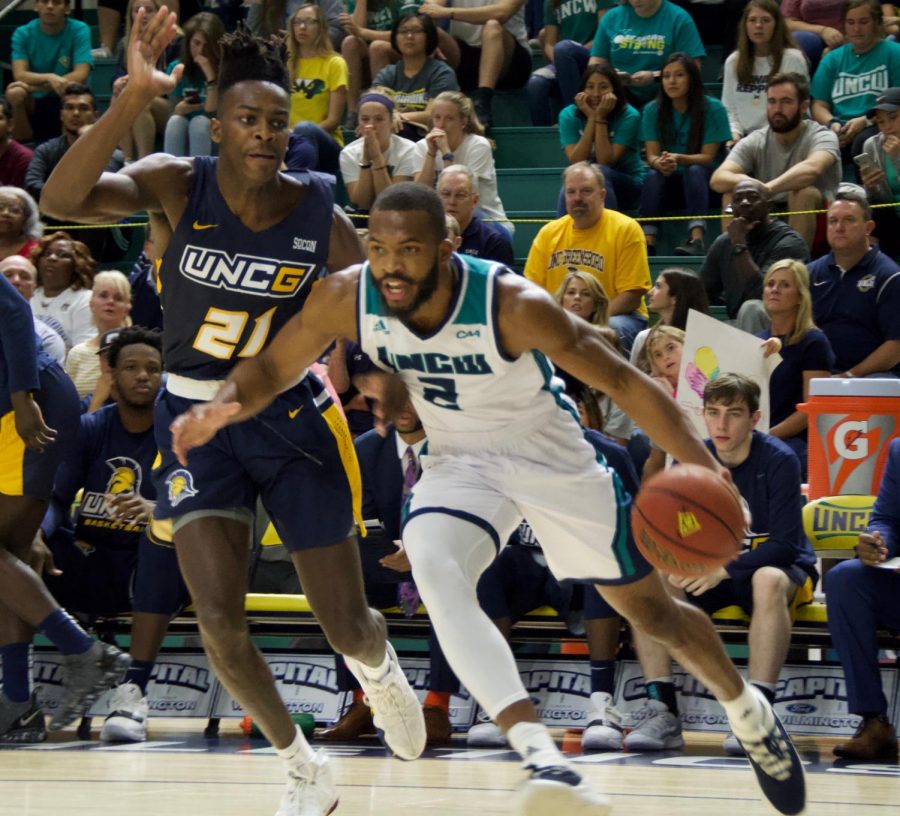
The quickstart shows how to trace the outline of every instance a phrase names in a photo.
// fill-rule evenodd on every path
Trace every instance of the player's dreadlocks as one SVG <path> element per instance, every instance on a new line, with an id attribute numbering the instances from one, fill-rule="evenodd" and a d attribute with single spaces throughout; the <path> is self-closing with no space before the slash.
<path id="1" fill-rule="evenodd" d="M 249 30 L 242 26 L 233 33 L 227 34 L 221 39 L 222 57 L 218 77 L 219 94 L 224 94 L 232 85 L 246 80 L 271 82 L 290 93 L 290 82 L 286 66 L 283 41 L 279 38 L 273 37 L 267 40 L 254 36 Z"/>

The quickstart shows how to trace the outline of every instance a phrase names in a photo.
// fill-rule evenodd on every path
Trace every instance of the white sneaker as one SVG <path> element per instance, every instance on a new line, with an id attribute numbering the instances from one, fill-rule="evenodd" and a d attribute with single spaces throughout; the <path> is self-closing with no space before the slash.
<path id="1" fill-rule="evenodd" d="M 296 768 L 289 768 L 287 789 L 283 795 L 276 816 L 327 816 L 337 808 L 339 797 L 333 780 L 328 762 L 328 755 L 323 748 L 316 752 L 311 760 Z"/>
<path id="2" fill-rule="evenodd" d="M 582 734 L 582 750 L 587 751 L 621 751 L 623 741 L 622 716 L 613 705 L 613 697 L 607 692 L 595 692 L 590 695 L 591 709 L 589 713 L 589 722 Z"/>
<path id="3" fill-rule="evenodd" d="M 106 717 L 99 737 L 102 742 L 146 742 L 149 711 L 148 699 L 134 682 L 127 682 L 116 687 L 113 691 L 110 703 L 111 713 Z"/>
<path id="4" fill-rule="evenodd" d="M 374 681 L 366 677 L 358 660 L 345 657 L 346 663 L 358 681 L 372 710 L 374 724 L 380 739 L 395 755 L 404 760 L 413 760 L 420 756 L 426 745 L 427 736 L 422 706 L 401 668 L 396 653 L 391 644 L 387 642 L 386 646 L 389 659 L 388 673 L 379 681 Z"/>
<path id="5" fill-rule="evenodd" d="M 558 765 L 542 768 L 526 767 L 532 774 L 519 791 L 519 813 L 523 816 L 550 816 L 554 814 L 565 814 L 569 816 L 607 816 L 612 813 L 612 805 L 608 798 L 594 791 L 580 774 L 567 765 Z"/>
<path id="6" fill-rule="evenodd" d="M 480 712 L 477 723 L 471 726 L 467 734 L 466 742 L 468 747 L 485 748 L 499 748 L 508 747 L 509 743 L 506 736 L 500 728 L 489 718 L 485 712 Z"/>
<path id="7" fill-rule="evenodd" d="M 684 746 L 681 723 L 678 717 L 671 713 L 666 705 L 661 701 L 650 699 L 645 702 L 642 713 L 646 715 L 641 718 L 636 726 L 624 739 L 624 745 L 627 750 L 640 752 L 645 751 L 657 751 L 679 749 Z"/>

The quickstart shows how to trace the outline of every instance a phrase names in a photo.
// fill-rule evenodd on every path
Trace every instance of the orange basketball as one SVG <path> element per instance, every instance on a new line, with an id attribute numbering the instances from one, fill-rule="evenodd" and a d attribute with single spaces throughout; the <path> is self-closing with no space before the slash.
<path id="1" fill-rule="evenodd" d="M 718 475 L 707 468 L 697 465 L 678 465 L 655 475 L 645 483 L 637 495 L 632 512 L 633 534 L 638 547 L 650 563 L 663 572 L 684 577 L 694 577 L 706 574 L 734 559 L 741 550 L 743 542 L 744 518 L 742 507 L 730 486 Z"/>

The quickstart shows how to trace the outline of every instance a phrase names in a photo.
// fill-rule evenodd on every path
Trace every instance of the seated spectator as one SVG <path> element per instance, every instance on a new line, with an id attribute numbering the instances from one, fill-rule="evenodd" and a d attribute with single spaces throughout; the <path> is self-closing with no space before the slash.
<path id="1" fill-rule="evenodd" d="M 801 479 L 806 482 L 807 460 L 807 436 L 808 416 L 797 409 L 797 405 L 808 401 L 810 380 L 817 377 L 829 377 L 834 367 L 834 353 L 826 335 L 815 326 L 813 322 L 809 275 L 806 265 L 797 260 L 786 259 L 774 262 L 766 272 L 763 284 L 763 304 L 772 324 L 770 328 L 756 335 L 765 340 L 775 337 L 780 340 L 782 361 L 772 372 L 769 382 L 769 435 L 782 440 L 796 453 L 801 464 Z"/>
<path id="2" fill-rule="evenodd" d="M 88 24 L 69 18 L 70 0 L 35 0 L 37 19 L 19 27 L 13 32 L 11 57 L 13 80 L 6 88 L 6 96 L 13 109 L 14 136 L 18 141 L 42 143 L 60 134 L 59 120 L 61 103 L 68 85 L 86 83 L 93 63 L 90 44 L 90 30 Z"/>
<path id="3" fill-rule="evenodd" d="M 343 58 L 334 52 L 327 30 L 327 20 L 323 8 L 313 3 L 305 3 L 297 8 L 292 17 L 287 37 L 288 69 L 291 82 L 291 106 L 290 123 L 292 127 L 302 122 L 318 125 L 335 143 L 334 158 L 336 163 L 339 150 L 345 144 L 341 128 L 346 101 L 348 80 L 347 65 Z"/>
<path id="4" fill-rule="evenodd" d="M 514 261 L 513 248 L 507 232 L 495 224 L 483 221 L 476 213 L 480 199 L 474 174 L 469 168 L 461 164 L 451 164 L 444 168 L 438 179 L 437 190 L 447 214 L 455 218 L 460 231 L 461 243 L 457 251 L 463 254 L 498 262 L 512 267 Z"/>
<path id="5" fill-rule="evenodd" d="M 703 217 L 710 209 L 709 180 L 720 159 L 724 143 L 730 138 L 727 115 L 720 100 L 706 95 L 699 69 L 694 61 L 684 52 L 676 52 L 665 58 L 661 71 L 661 89 L 656 99 L 645 107 L 642 114 L 641 137 L 645 144 L 649 171 L 642 187 L 640 209 L 641 215 L 650 218 L 663 214 L 668 200 L 682 198 L 688 214 L 695 217 L 688 223 L 689 236 L 685 243 L 675 248 L 675 255 L 701 256 L 706 253 L 704 240 L 706 223 Z M 650 253 L 655 254 L 658 226 L 646 223 L 643 227 Z"/>
<path id="6" fill-rule="evenodd" d="M 676 52 L 684 53 L 698 64 L 706 53 L 695 24 L 687 12 L 668 0 L 629 0 L 624 4 L 612 9 L 601 19 L 595 35 L 591 52 L 590 63 L 609 62 L 620 75 L 632 102 L 639 107 L 649 103 L 657 94 L 656 83 L 669 56 Z"/>
<path id="7" fill-rule="evenodd" d="M 853 738 L 834 746 L 833 753 L 840 758 L 860 762 L 898 763 L 898 746 L 896 732 L 889 719 L 888 702 L 882 689 L 880 654 L 876 632 L 880 628 L 900 629 L 900 608 L 897 603 L 900 586 L 900 574 L 894 569 L 883 568 L 884 562 L 900 555 L 900 438 L 890 442 L 888 458 L 878 495 L 866 532 L 860 535 L 856 548 L 857 558 L 840 562 L 827 573 L 825 581 L 828 625 L 834 647 L 843 669 L 846 684 L 848 711 L 863 718 Z"/>
<path id="8" fill-rule="evenodd" d="M 361 472 L 363 496 L 362 513 L 369 531 L 367 537 L 358 539 L 366 597 L 371 605 L 384 608 L 399 605 L 410 618 L 416 612 L 420 603 L 408 560 L 400 544 L 402 508 L 421 472 L 420 458 L 426 443 L 425 431 L 410 402 L 398 413 L 385 437 L 373 430 L 359 437 L 355 442 Z M 423 704 L 428 746 L 449 745 L 452 732 L 449 717 L 450 696 L 459 691 L 459 682 L 446 660 L 433 630 L 429 639 L 430 663 L 429 691 Z M 337 690 L 353 693 L 352 702 L 335 725 L 317 734 L 320 740 L 341 742 L 375 734 L 375 726 L 363 693 L 342 660 L 337 660 Z"/>
<path id="9" fill-rule="evenodd" d="M 855 185 L 842 185 L 827 213 L 827 237 L 831 252 L 809 264 L 814 323 L 827 335 L 836 356 L 835 367 L 840 377 L 900 376 L 900 266 L 870 243 L 869 237 L 875 225 L 863 190 Z"/>
<path id="10" fill-rule="evenodd" d="M 96 393 L 97 380 L 101 375 L 99 355 L 101 337 L 111 330 L 124 328 L 132 323 L 129 317 L 131 306 L 131 289 L 127 278 L 121 272 L 111 270 L 97 272 L 93 281 L 91 297 L 89 304 L 93 322 L 97 332 L 95 336 L 72 347 L 67 357 L 65 367 L 81 398 Z M 89 411 L 98 409 L 99 405 L 89 407 Z"/>
<path id="11" fill-rule="evenodd" d="M 339 48 L 350 69 L 348 104 L 349 112 L 348 121 L 355 127 L 360 93 L 367 85 L 389 87 L 399 92 L 398 104 L 403 114 L 408 103 L 404 97 L 416 92 L 420 94 L 426 83 L 435 79 L 440 70 L 423 59 L 433 57 L 438 48 L 452 74 L 459 64 L 459 47 L 455 39 L 444 29 L 437 28 L 429 16 L 429 27 L 421 21 L 428 16 L 419 12 L 420 3 L 389 2 L 385 0 L 357 0 L 350 15 L 344 11 L 340 17 L 345 33 Z M 415 85 L 416 76 L 407 65 L 405 87 L 396 87 L 394 82 L 381 74 L 400 59 L 407 60 L 411 57 L 422 68 L 428 68 L 427 76 Z M 422 25 L 422 33 L 404 34 L 401 39 L 395 33 L 402 22 L 405 29 L 418 28 L 408 22 L 410 17 L 416 17 Z M 443 78 L 435 92 L 427 95 L 429 99 L 441 91 L 459 88 L 454 73 L 452 86 Z M 403 136 L 412 139 L 420 137 L 421 133 L 414 136 L 404 131 Z M 425 40 L 429 45 L 419 57 Z M 397 74 L 389 73 L 388 77 L 396 80 Z M 423 111 L 424 103 L 422 107 L 415 107 L 414 111 Z M 424 127 L 428 120 L 418 120 Z"/>
<path id="12" fill-rule="evenodd" d="M 308 0 L 266 0 L 258 3 L 252 2 L 247 4 L 246 24 L 252 33 L 265 39 L 282 36 L 285 31 L 290 31 L 290 21 L 299 6 L 304 4 Z M 339 50 L 346 33 L 340 17 L 347 12 L 343 0 L 322 0 L 316 5 L 321 5 L 328 21 L 328 33 L 334 49 Z"/>
<path id="13" fill-rule="evenodd" d="M 710 183 L 712 189 L 723 194 L 723 203 L 729 202 L 736 183 L 749 178 L 764 182 L 772 202 L 792 212 L 820 209 L 834 196 L 841 179 L 840 151 L 837 136 L 827 128 L 807 118 L 809 103 L 809 87 L 805 77 L 795 73 L 782 73 L 769 77 L 767 93 L 767 126 L 754 131 L 740 140 L 713 174 Z M 804 239 L 811 248 L 816 235 L 816 217 L 813 213 L 789 215 L 788 222 Z"/>
<path id="14" fill-rule="evenodd" d="M 599 165 L 605 177 L 607 194 L 605 205 L 612 210 L 632 210 L 637 208 L 646 168 L 640 156 L 640 115 L 628 102 L 618 73 L 609 64 L 589 65 L 584 73 L 583 90 L 576 95 L 574 103 L 563 109 L 559 117 L 559 133 L 561 145 L 570 163 L 589 161 Z"/>
<path id="15" fill-rule="evenodd" d="M 812 600 L 813 589 L 818 578 L 815 555 L 803 532 L 801 517 L 800 466 L 795 454 L 779 440 L 753 429 L 759 420 L 759 385 L 740 374 L 723 374 L 706 384 L 703 402 L 704 419 L 708 434 L 707 447 L 731 475 L 732 480 L 748 506 L 752 522 L 738 559 L 704 576 L 687 578 L 669 576 L 669 582 L 691 601 L 709 614 L 735 604 L 750 616 L 748 676 L 751 684 L 773 704 L 779 675 L 787 655 L 793 616 L 797 607 Z M 637 644 L 651 699 L 646 703 L 651 713 L 625 738 L 624 745 L 630 751 L 649 751 L 678 748 L 684 744 L 677 708 L 670 659 L 664 648 L 641 636 Z M 727 754 L 742 755 L 744 750 L 733 734 L 723 743 Z"/>
<path id="16" fill-rule="evenodd" d="M 68 349 L 92 337 L 96 330 L 93 324 L 90 309 L 90 303 L 95 263 L 86 245 L 79 241 L 72 240 L 68 233 L 59 231 L 42 237 L 37 248 L 32 252 L 32 260 L 36 267 L 38 286 L 30 303 L 34 315 L 46 323 L 61 336 Z"/>
<path id="17" fill-rule="evenodd" d="M 866 113 L 874 105 L 879 93 L 887 88 L 900 85 L 900 43 L 886 40 L 883 22 L 884 14 L 877 0 L 848 0 L 843 10 L 844 28 L 848 42 L 827 54 L 813 76 L 811 88 L 813 98 L 812 117 L 836 133 L 841 147 L 843 160 L 847 162 L 861 152 L 865 139 L 875 134 L 876 129 L 869 126 Z"/>
<path id="18" fill-rule="evenodd" d="M 788 29 L 777 0 L 752 0 L 745 7 L 739 26 L 737 50 L 727 57 L 724 67 L 722 101 L 728 114 L 732 137 L 728 144 L 729 148 L 750 132 L 763 127 L 767 124 L 766 108 L 762 100 L 766 98 L 768 82 L 772 76 L 789 71 L 808 77 L 808 67 L 804 55 L 797 49 Z"/>
<path id="19" fill-rule="evenodd" d="M 0 96 L 0 185 L 24 188 L 25 173 L 33 155 L 33 151 L 12 138 L 13 126 L 13 111 L 11 105 L 5 96 Z"/>
<path id="20" fill-rule="evenodd" d="M 477 581 L 478 603 L 505 637 L 509 638 L 514 624 L 532 610 L 543 605 L 551 606 L 570 627 L 578 621 L 579 615 L 572 608 L 574 591 L 570 581 L 560 585 L 548 567 L 539 542 L 529 524 L 523 521 Z M 591 584 L 584 587 L 583 623 L 590 654 L 590 708 L 587 714 L 587 726 L 581 734 L 582 749 L 586 751 L 621 751 L 623 732 L 620 713 L 613 706 L 615 664 L 622 621 Z M 602 433 L 586 427 L 584 437 L 604 459 L 625 490 L 633 496 L 638 490 L 638 477 L 624 449 Z M 488 720 L 471 726 L 466 743 L 471 747 L 500 747 L 509 744 L 506 736 L 494 722 Z"/>
<path id="21" fill-rule="evenodd" d="M 43 233 L 44 226 L 40 219 L 40 214 L 35 200 L 23 189 L 13 186 L 0 186 L 0 259 L 15 255 L 30 257 L 32 249 L 37 246 L 37 241 Z"/>
<path id="22" fill-rule="evenodd" d="M 226 33 L 220 18 L 210 12 L 200 12 L 185 23 L 180 58 L 169 65 L 167 70 L 170 75 L 177 65 L 183 65 L 183 73 L 169 96 L 172 113 L 167 122 L 164 135 L 164 152 L 177 156 L 207 156 L 212 154 L 213 148 L 209 130 L 210 121 L 216 112 L 218 101 L 217 77 L 221 54 L 220 38 Z"/>
<path id="23" fill-rule="evenodd" d="M 716 239 L 710 247 L 701 270 L 701 276 L 710 302 L 724 301 L 730 319 L 734 320 L 738 328 L 751 333 L 756 333 L 768 327 L 769 321 L 761 301 L 763 278 L 772 262 L 787 258 L 805 261 L 809 261 L 809 248 L 799 233 L 782 221 L 770 218 L 771 205 L 767 188 L 762 182 L 744 177 L 735 187 L 732 196 L 732 211 L 734 216 L 728 224 L 727 230 Z"/>
<path id="24" fill-rule="evenodd" d="M 612 0 L 584 4 L 563 2 L 559 0 L 543 0 L 544 27 L 541 31 L 540 41 L 547 64 L 532 73 L 527 86 L 530 117 L 533 125 L 546 127 L 556 124 L 559 111 L 575 103 L 576 96 L 583 88 L 582 76 L 589 60 L 591 47 L 598 23 L 607 9 L 615 5 Z"/>
<path id="25" fill-rule="evenodd" d="M 835 50 L 847 42 L 844 32 L 843 15 L 847 0 L 781 0 L 781 8 L 793 37 L 809 61 L 811 74 L 816 72 L 823 53 L 826 49 Z"/>
<path id="26" fill-rule="evenodd" d="M 34 294 L 37 284 L 37 271 L 32 262 L 23 256 L 12 255 L 0 260 L 0 272 L 22 296 L 25 300 L 30 302 Z M 35 332 L 40 340 L 41 349 L 62 366 L 66 356 L 66 348 L 61 336 L 47 324 L 33 315 Z"/>
<path id="27" fill-rule="evenodd" d="M 709 315 L 709 301 L 701 278 L 691 270 L 674 267 L 670 267 L 661 271 L 647 296 L 648 311 L 658 314 L 658 325 L 670 326 L 685 331 L 689 311 L 694 310 Z M 630 361 L 647 373 L 649 369 L 642 351 L 650 329 L 644 329 L 636 337 L 631 350 Z M 644 360 L 643 365 L 638 362 Z"/>
<path id="28" fill-rule="evenodd" d="M 493 122 L 492 105 L 494 88 L 517 89 L 525 86 L 531 73 L 531 54 L 525 22 L 525 0 L 454 0 L 452 7 L 445 5 L 446 0 L 427 0 L 420 7 L 420 14 L 426 14 L 437 20 L 449 20 L 449 32 L 459 45 L 460 57 L 457 72 L 460 88 L 471 96 L 475 111 L 485 130 L 489 130 Z"/>
<path id="29" fill-rule="evenodd" d="M 459 90 L 455 72 L 448 64 L 432 56 L 437 48 L 439 39 L 439 31 L 430 17 L 424 14 L 406 13 L 398 18 L 391 29 L 390 42 L 393 49 L 400 56 L 398 61 L 383 68 L 376 75 L 373 84 L 393 90 L 403 125 L 401 135 L 415 142 L 422 137 L 430 124 L 433 99 L 443 92 Z"/>
<path id="30" fill-rule="evenodd" d="M 605 180 L 601 170 L 586 162 L 579 162 L 568 167 L 563 174 L 565 189 L 567 215 L 543 226 L 532 244 L 524 270 L 525 276 L 549 292 L 554 292 L 569 273 L 575 270 L 585 271 L 598 279 L 609 299 L 609 324 L 618 334 L 624 350 L 629 351 L 636 334 L 647 325 L 648 315 L 643 299 L 651 284 L 645 244 L 638 223 L 624 214 L 605 208 Z"/>
<path id="31" fill-rule="evenodd" d="M 359 111 L 358 138 L 343 149 L 340 155 L 340 170 L 351 203 L 356 209 L 368 211 L 378 194 L 394 183 L 412 180 L 415 174 L 416 160 L 414 143 L 397 135 L 395 131 L 400 128 L 400 118 L 390 89 L 374 88 L 361 95 Z"/>
<path id="32" fill-rule="evenodd" d="M 152 101 L 138 117 L 131 127 L 130 132 L 120 143 L 126 162 L 130 162 L 154 152 L 157 138 L 164 134 L 166 125 L 171 112 L 168 100 L 165 95 L 160 95 Z M 144 14 L 141 25 L 145 26 L 162 5 L 162 0 L 128 0 L 125 15 L 124 35 L 114 50 L 117 63 L 112 85 L 113 98 L 117 97 L 127 83 L 127 46 L 130 39 L 132 26 L 136 23 L 139 11 L 143 8 Z M 178 59 L 181 49 L 182 37 L 176 37 L 164 50 L 157 62 L 157 69 L 164 71 L 173 61 Z"/>
<path id="33" fill-rule="evenodd" d="M 156 496 L 150 475 L 157 450 L 153 427 L 153 406 L 161 385 L 162 367 L 161 337 L 145 329 L 136 326 L 121 332 L 109 351 L 115 403 L 81 418 L 81 433 L 57 472 L 51 501 L 37 538 L 53 552 L 53 562 L 63 573 L 46 577 L 49 590 L 69 610 L 90 615 L 113 616 L 133 611 L 131 638 L 132 663 L 119 686 L 113 690 L 110 709 L 99 738 L 106 742 L 136 742 L 146 740 L 148 712 L 146 689 L 170 619 L 189 600 L 172 547 L 156 544 L 148 535 Z M 73 500 L 80 489 L 83 493 L 74 518 L 70 518 Z"/>
<path id="34" fill-rule="evenodd" d="M 471 170 L 477 181 L 481 217 L 495 219 L 512 235 L 514 227 L 507 220 L 503 204 L 499 196 L 496 170 L 491 143 L 484 135 L 484 129 L 470 99 L 460 91 L 444 91 L 432 102 L 431 117 L 432 128 L 425 137 L 414 146 L 418 170 L 415 181 L 434 187 L 438 176 L 445 166 L 452 164 L 463 164 Z"/>
<path id="35" fill-rule="evenodd" d="M 857 165 L 860 179 L 865 188 L 868 200 L 873 204 L 900 202 L 900 86 L 889 89 L 877 98 L 875 106 L 866 113 L 872 119 L 880 132 L 865 141 L 863 151 L 867 159 Z M 900 220 L 895 207 L 880 207 L 872 209 L 872 216 L 875 223 L 874 235 L 882 252 L 896 261 L 900 255 Z"/>
<path id="36" fill-rule="evenodd" d="M 622 353 L 617 333 L 608 327 L 609 309 L 609 300 L 599 280 L 589 273 L 574 269 L 565 277 L 553 296 L 565 310 L 603 329 L 604 337 L 618 352 Z M 566 393 L 577 395 L 576 401 L 582 414 L 582 424 L 601 432 L 623 446 L 627 444 L 633 430 L 633 424 L 629 417 L 605 394 L 591 388 L 560 367 L 555 365 L 555 373 L 566 383 Z"/>

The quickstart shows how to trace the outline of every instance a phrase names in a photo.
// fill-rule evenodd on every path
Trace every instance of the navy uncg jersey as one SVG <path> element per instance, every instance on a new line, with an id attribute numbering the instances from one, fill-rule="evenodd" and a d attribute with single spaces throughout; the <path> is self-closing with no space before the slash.
<path id="1" fill-rule="evenodd" d="M 314 281 L 326 274 L 334 199 L 331 187 L 314 174 L 306 174 L 307 191 L 296 207 L 277 224 L 258 233 L 250 229 L 228 208 L 216 181 L 217 158 L 195 157 L 193 179 L 189 200 L 162 260 L 160 274 L 164 353 L 167 371 L 197 379 L 223 379 L 242 358 L 255 356 L 302 307 Z"/>

